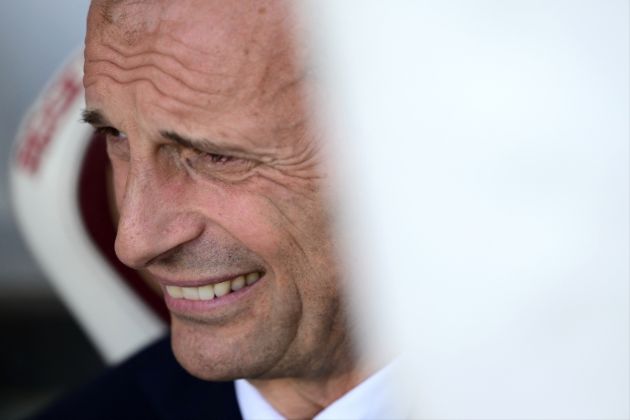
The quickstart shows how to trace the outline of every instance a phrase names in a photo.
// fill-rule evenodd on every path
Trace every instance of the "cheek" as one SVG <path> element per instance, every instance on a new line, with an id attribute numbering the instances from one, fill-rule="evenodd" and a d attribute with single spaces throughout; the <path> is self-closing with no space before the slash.
<path id="1" fill-rule="evenodd" d="M 313 199 L 278 188 L 234 193 L 226 195 L 226 205 L 221 212 L 223 216 L 219 223 L 242 243 L 267 261 L 275 270 L 310 271 L 322 269 L 320 265 L 330 263 L 331 252 L 329 229 L 323 208 L 317 197 Z"/>
<path id="2" fill-rule="evenodd" d="M 228 231 L 239 241 L 254 252 L 266 259 L 272 258 L 277 254 L 283 252 L 282 249 L 287 247 L 287 239 L 288 233 L 281 213 L 270 199 L 257 194 L 245 193 L 247 194 L 229 194 L 223 205 L 216 216 L 215 221 Z"/>

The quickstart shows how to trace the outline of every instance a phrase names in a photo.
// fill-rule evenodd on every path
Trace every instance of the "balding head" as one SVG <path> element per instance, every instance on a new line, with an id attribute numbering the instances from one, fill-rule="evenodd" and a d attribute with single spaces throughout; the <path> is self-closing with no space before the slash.
<path id="1" fill-rule="evenodd" d="M 92 0 L 90 13 L 91 23 L 98 23 L 99 27 L 112 26 L 121 34 L 125 35 L 131 41 L 140 41 L 143 34 L 154 32 L 162 25 L 172 29 L 179 23 L 184 23 L 187 30 L 182 31 L 180 27 L 174 35 L 190 35 L 185 41 L 194 43 L 190 46 L 203 49 L 208 41 L 213 40 L 228 47 L 232 44 L 242 43 L 248 39 L 260 45 L 270 42 L 287 42 L 287 36 L 295 22 L 291 15 L 287 2 L 263 0 L 232 1 L 228 2 L 220 0 L 175 1 L 169 0 Z M 274 46 L 282 48 L 282 43 Z"/>

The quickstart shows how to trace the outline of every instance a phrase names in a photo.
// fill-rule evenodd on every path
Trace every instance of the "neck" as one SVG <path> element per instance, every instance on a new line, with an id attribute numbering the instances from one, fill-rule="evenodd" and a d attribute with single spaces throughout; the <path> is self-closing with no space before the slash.
<path id="1" fill-rule="evenodd" d="M 336 400 L 358 385 L 372 373 L 370 370 L 362 370 L 357 368 L 340 374 L 334 374 L 324 378 L 309 379 L 295 378 L 283 378 L 263 380 L 248 380 L 275 409 L 286 418 L 295 419 L 312 418 Z"/>

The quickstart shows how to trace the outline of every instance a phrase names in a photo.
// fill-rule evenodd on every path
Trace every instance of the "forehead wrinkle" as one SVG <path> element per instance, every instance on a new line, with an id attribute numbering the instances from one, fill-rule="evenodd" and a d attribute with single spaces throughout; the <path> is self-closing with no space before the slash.
<path id="1" fill-rule="evenodd" d="M 149 47 L 160 53 L 169 49 L 168 55 L 176 51 L 180 57 L 171 56 L 172 60 L 179 60 L 182 67 L 192 73 L 187 75 L 183 72 L 178 73 L 178 77 L 185 79 L 188 86 L 209 93 L 218 93 L 223 90 L 230 94 L 237 94 L 242 101 L 262 100 L 278 88 L 277 84 L 286 84 L 287 73 L 295 72 L 292 54 L 293 43 L 288 33 L 287 12 L 283 10 L 270 20 L 252 19 L 241 21 L 242 12 L 232 15 L 224 10 L 217 10 L 206 18 L 201 17 L 199 12 L 192 22 L 167 20 L 173 17 L 164 2 L 151 2 L 161 6 L 152 12 L 158 14 L 145 19 L 158 21 L 157 28 L 132 44 L 126 44 L 131 47 L 152 43 Z M 183 64 L 182 56 L 188 58 L 182 51 L 182 45 L 189 53 L 194 52 L 193 62 L 203 63 L 203 72 Z M 110 3 L 110 9 L 146 3 L 146 0 L 133 1 L 129 0 L 104 0 L 105 4 Z M 115 30 L 112 34 L 106 29 L 100 32 L 101 41 L 113 37 L 112 42 L 118 37 Z M 122 53 L 126 43 L 118 43 L 120 47 L 117 52 L 122 56 L 128 57 L 128 53 Z M 240 7 L 226 9 L 232 13 L 242 9 L 246 3 L 242 3 Z M 206 80 L 206 84 L 198 82 L 199 77 L 191 77 L 193 72 Z M 203 32 L 208 34 L 208 30 L 214 35 L 209 39 L 199 35 Z M 253 8 L 254 2 L 244 8 Z M 125 7 L 126 10 L 134 7 Z"/>
<path id="2" fill-rule="evenodd" d="M 91 57 L 92 53 L 88 55 L 88 61 L 93 64 L 115 65 L 122 72 L 141 72 L 145 70 L 152 69 L 192 91 L 210 95 L 221 94 L 223 89 L 225 95 L 231 93 L 229 89 L 218 87 L 211 88 L 211 81 L 218 78 L 231 82 L 223 84 L 235 85 L 236 77 L 220 73 L 209 73 L 190 68 L 181 60 L 169 54 L 151 48 L 140 52 L 127 52 L 117 48 L 109 43 L 100 44 L 104 49 L 99 51 L 98 57 Z"/>
<path id="3" fill-rule="evenodd" d="M 120 68 L 126 70 L 133 70 L 146 65 L 154 66 L 166 75 L 175 79 L 190 89 L 203 93 L 217 94 L 224 90 L 226 94 L 232 94 L 238 84 L 242 85 L 246 78 L 241 72 L 230 72 L 219 66 L 207 65 L 203 68 L 191 64 L 196 61 L 212 65 L 210 55 L 195 51 L 195 59 L 184 59 L 183 54 L 173 54 L 184 44 L 169 38 L 166 42 L 160 38 L 143 48 L 119 46 L 110 41 L 99 42 L 98 59 L 91 57 L 96 55 L 95 48 L 88 48 L 88 60 L 95 63 L 99 61 L 115 63 Z"/>
<path id="4" fill-rule="evenodd" d="M 249 103 L 262 100 L 264 95 L 274 90 L 274 86 L 261 86 L 259 79 L 264 79 L 264 84 L 274 84 L 279 81 L 269 76 L 269 61 L 274 61 L 275 55 L 270 55 L 264 60 L 248 60 L 232 61 L 188 47 L 188 52 L 193 53 L 191 58 L 180 52 L 185 43 L 170 35 L 161 36 L 146 43 L 129 46 L 101 38 L 88 44 L 86 50 L 86 69 L 94 71 L 93 66 L 97 66 L 98 72 L 92 74 L 103 74 L 118 82 L 147 79 L 158 92 L 168 97 L 168 92 L 173 92 L 174 99 L 184 104 L 189 104 L 196 108 L 205 108 L 211 112 L 219 103 L 224 111 L 232 104 L 241 101 Z M 173 89 L 161 88 L 160 77 L 172 82 Z M 191 102 L 185 98 L 199 97 L 197 101 Z M 159 77 L 154 82 L 149 81 L 151 75 Z M 202 63 L 202 67 L 192 63 Z M 279 74 L 281 68 L 275 66 Z M 87 71 L 88 78 L 93 76 Z"/>
<path id="5" fill-rule="evenodd" d="M 207 76 L 208 73 L 194 67 L 176 55 L 170 54 L 168 49 L 160 47 L 161 43 L 157 42 L 152 45 L 148 46 L 143 50 L 120 47 L 117 47 L 113 42 L 104 41 L 100 45 L 108 51 L 121 58 L 127 60 L 135 60 L 140 61 L 145 60 L 150 61 L 151 58 L 156 58 L 163 60 L 165 64 L 167 64 L 178 68 L 174 70 L 184 70 L 203 76 Z M 185 46 L 182 42 L 174 50 L 180 47 L 180 45 Z M 109 54 L 103 54 L 107 56 Z"/>
<path id="6" fill-rule="evenodd" d="M 225 101 L 229 96 L 222 92 L 215 92 L 211 93 L 198 91 L 193 87 L 186 85 L 182 80 L 162 71 L 159 67 L 152 65 L 142 65 L 127 69 L 122 67 L 117 63 L 107 60 L 91 60 L 86 63 L 85 87 L 87 88 L 97 83 L 99 78 L 105 78 L 119 85 L 131 85 L 139 83 L 147 83 L 159 95 L 184 105 L 207 110 L 223 105 Z M 98 70 L 90 71 L 90 66 L 98 66 Z M 170 83 L 171 88 L 167 87 Z"/>

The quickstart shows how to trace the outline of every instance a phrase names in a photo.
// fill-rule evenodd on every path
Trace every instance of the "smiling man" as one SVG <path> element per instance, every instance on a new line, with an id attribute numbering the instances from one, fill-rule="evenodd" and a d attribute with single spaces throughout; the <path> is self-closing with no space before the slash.
<path id="1" fill-rule="evenodd" d="M 321 137 L 311 123 L 307 103 L 312 84 L 305 67 L 306 48 L 291 35 L 297 31 L 287 3 L 281 1 L 165 0 L 133 1 L 94 0 L 89 11 L 85 56 L 86 121 L 104 135 L 113 170 L 113 184 L 119 217 L 115 251 L 121 261 L 160 285 L 171 314 L 171 345 L 176 359 L 187 372 L 203 381 L 193 383 L 167 366 L 170 346 L 154 346 L 113 372 L 79 397 L 92 413 L 122 413 L 134 418 L 167 417 L 168 409 L 152 408 L 147 400 L 168 400 L 175 418 L 188 418 L 210 404 L 216 417 L 287 418 L 384 416 L 373 390 L 380 377 L 360 368 L 358 357 L 353 348 L 341 294 L 340 270 L 326 195 L 328 178 L 322 162 Z M 158 397 L 144 398 L 129 382 L 147 382 L 159 387 Z M 72 404 L 65 404 L 62 413 L 71 411 Z"/>

